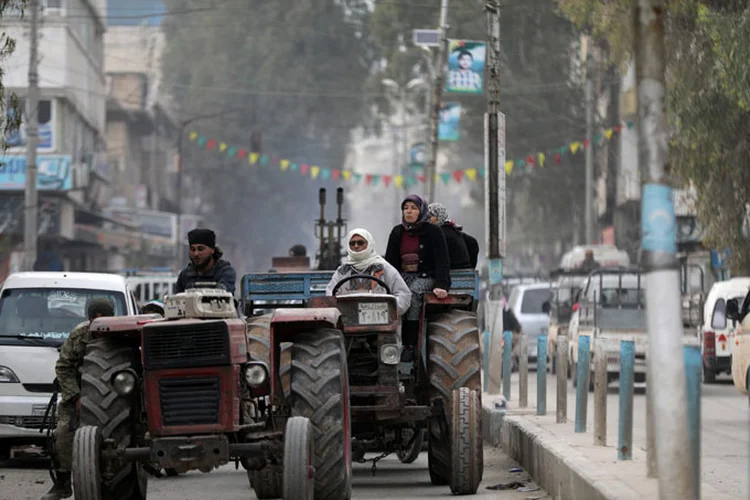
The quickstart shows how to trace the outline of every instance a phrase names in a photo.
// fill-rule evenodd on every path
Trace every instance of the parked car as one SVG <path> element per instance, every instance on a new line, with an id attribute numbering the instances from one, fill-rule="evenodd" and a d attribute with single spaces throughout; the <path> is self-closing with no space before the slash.
<path id="1" fill-rule="evenodd" d="M 519 284 L 514 288 L 509 301 L 509 307 L 513 312 L 521 325 L 523 334 L 525 334 L 528 348 L 528 358 L 530 363 L 535 363 L 537 359 L 537 338 L 542 335 L 547 335 L 549 326 L 549 314 L 551 306 L 551 285 L 548 281 L 529 284 Z M 514 355 L 514 363 L 518 361 L 521 346 L 517 345 Z"/>

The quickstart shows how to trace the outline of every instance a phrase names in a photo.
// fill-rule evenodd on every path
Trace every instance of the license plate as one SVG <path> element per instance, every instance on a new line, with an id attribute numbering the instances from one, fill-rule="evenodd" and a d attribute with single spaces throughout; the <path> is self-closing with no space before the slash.
<path id="1" fill-rule="evenodd" d="M 46 412 L 47 406 L 45 405 L 33 405 L 32 408 L 32 416 L 44 416 Z"/>
<path id="2" fill-rule="evenodd" d="M 388 303 L 360 303 L 358 306 L 358 317 L 360 325 L 366 325 L 387 324 L 389 323 L 388 312 Z"/>

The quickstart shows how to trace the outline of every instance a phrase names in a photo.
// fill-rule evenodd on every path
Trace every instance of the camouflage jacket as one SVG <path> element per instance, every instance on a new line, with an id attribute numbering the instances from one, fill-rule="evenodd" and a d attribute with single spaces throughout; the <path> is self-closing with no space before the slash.
<path id="1" fill-rule="evenodd" d="M 62 403 L 67 403 L 77 398 L 80 392 L 80 379 L 82 367 L 87 345 L 90 340 L 89 331 L 90 322 L 86 321 L 76 326 L 62 345 L 60 355 L 55 368 L 57 378 L 61 392 Z"/>

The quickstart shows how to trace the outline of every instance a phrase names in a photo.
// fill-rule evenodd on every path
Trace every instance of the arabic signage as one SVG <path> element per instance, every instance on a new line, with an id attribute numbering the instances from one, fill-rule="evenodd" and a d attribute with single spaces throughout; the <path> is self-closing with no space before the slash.
<path id="1" fill-rule="evenodd" d="M 72 189 L 72 180 L 71 157 L 67 155 L 39 155 L 37 159 L 37 189 L 47 191 L 67 191 Z M 0 160 L 0 190 L 24 190 L 26 181 L 26 156 L 2 156 Z"/>

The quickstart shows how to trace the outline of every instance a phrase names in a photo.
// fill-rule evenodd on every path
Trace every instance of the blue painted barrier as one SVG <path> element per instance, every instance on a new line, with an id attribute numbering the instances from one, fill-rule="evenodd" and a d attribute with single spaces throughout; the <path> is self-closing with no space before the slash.
<path id="1" fill-rule="evenodd" d="M 489 365 L 490 355 L 490 348 L 491 344 L 490 339 L 490 331 L 485 331 L 483 337 L 484 348 L 483 359 L 483 369 L 484 373 L 483 382 L 483 390 L 485 393 L 488 392 L 489 380 L 490 369 Z"/>
<path id="2" fill-rule="evenodd" d="M 700 484 L 701 470 L 700 466 L 701 440 L 701 396 L 702 360 L 699 346 L 684 346 L 684 353 L 687 387 L 688 411 L 688 423 L 692 457 L 694 472 L 693 477 L 695 481 L 695 491 L 700 492 Z"/>
<path id="3" fill-rule="evenodd" d="M 578 358 L 577 367 L 576 408 L 575 433 L 586 433 L 588 388 L 590 373 L 590 348 L 591 336 L 579 336 L 578 341 Z"/>
<path id="4" fill-rule="evenodd" d="M 537 415 L 546 415 L 547 385 L 547 335 L 542 335 L 537 338 Z"/>
<path id="5" fill-rule="evenodd" d="M 626 341 L 622 340 L 620 347 L 620 369 L 619 392 L 619 412 L 618 435 L 618 460 L 632 460 L 632 451 L 633 441 L 632 437 L 633 427 L 633 407 L 634 385 L 634 355 L 635 347 L 633 341 Z"/>
<path id="6" fill-rule="evenodd" d="M 503 352 L 502 375 L 503 394 L 507 402 L 511 400 L 511 378 L 512 356 L 512 332 L 508 331 L 504 332 Z"/>

